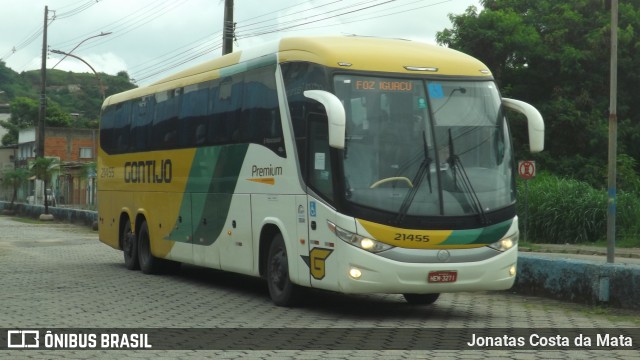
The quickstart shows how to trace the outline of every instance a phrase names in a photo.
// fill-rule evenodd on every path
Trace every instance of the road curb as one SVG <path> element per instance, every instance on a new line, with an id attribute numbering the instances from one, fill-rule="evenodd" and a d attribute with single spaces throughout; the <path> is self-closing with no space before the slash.
<path id="1" fill-rule="evenodd" d="M 98 218 L 96 211 L 58 207 L 48 206 L 49 213 L 56 220 L 89 226 L 94 226 Z M 32 205 L 21 203 L 15 203 L 13 210 L 16 214 L 37 219 L 44 213 L 44 206 L 40 205 Z M 0 210 L 4 210 L 9 208 L 10 203 L 5 201 L 0 201 Z"/>
<path id="2" fill-rule="evenodd" d="M 513 289 L 517 292 L 523 294 L 549 297 L 561 300 L 594 305 L 604 304 L 615 307 L 630 309 L 640 309 L 640 266 L 632 264 L 616 264 L 600 263 L 587 260 L 563 258 L 551 258 L 542 254 L 520 253 L 518 259 L 518 268 L 516 280 Z"/>

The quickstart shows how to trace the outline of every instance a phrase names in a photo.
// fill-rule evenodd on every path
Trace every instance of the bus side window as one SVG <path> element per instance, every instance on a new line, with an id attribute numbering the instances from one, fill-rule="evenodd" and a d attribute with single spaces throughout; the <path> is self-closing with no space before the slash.
<path id="1" fill-rule="evenodd" d="M 208 108 L 209 88 L 209 84 L 203 83 L 185 87 L 180 107 L 180 127 L 182 130 L 179 136 L 179 147 L 201 146 L 206 144 L 206 127 Z"/>
<path id="2" fill-rule="evenodd" d="M 130 145 L 130 134 L 131 112 L 131 101 L 116 104 L 114 125 L 113 132 L 114 140 L 115 140 L 113 149 L 115 153 L 124 153 L 129 151 Z"/>
<path id="3" fill-rule="evenodd" d="M 291 62 L 281 64 L 290 116 L 296 143 L 295 142 L 302 177 L 306 181 L 313 166 L 313 162 L 307 163 L 311 157 L 308 153 L 308 125 L 307 120 L 309 112 L 320 112 L 324 111 L 323 107 L 317 102 L 307 98 L 303 95 L 305 90 L 324 90 L 329 88 L 327 81 L 327 76 L 323 67 L 312 63 L 304 62 Z"/>
<path id="4" fill-rule="evenodd" d="M 325 114 L 310 113 L 308 116 L 309 134 L 309 155 L 308 164 L 310 165 L 309 184 L 317 191 L 328 199 L 333 200 L 333 186 L 331 169 L 332 169 L 330 158 L 330 151 L 328 139 L 328 120 Z"/>
<path id="5" fill-rule="evenodd" d="M 217 80 L 212 83 L 210 90 L 210 95 L 208 111 L 209 116 L 208 117 L 207 142 L 209 144 L 224 144 L 230 142 L 230 135 L 228 132 L 228 127 L 224 117 L 224 105 L 221 101 L 220 92 L 222 86 L 220 80 Z"/>
<path id="6" fill-rule="evenodd" d="M 243 74 L 236 74 L 225 78 L 221 80 L 218 90 L 217 101 L 214 106 L 216 122 L 223 122 L 226 129 L 226 135 L 222 143 L 242 143 L 246 134 L 243 130 L 240 123 L 241 117 L 243 89 Z"/>
<path id="7" fill-rule="evenodd" d="M 178 134 L 180 127 L 178 122 L 182 89 L 180 88 L 155 94 L 156 98 L 155 114 L 152 131 L 154 143 L 157 144 L 159 149 L 167 149 L 176 148 L 178 144 Z"/>
<path id="8" fill-rule="evenodd" d="M 131 126 L 131 143 L 133 151 L 144 151 L 148 150 L 151 142 L 150 138 L 154 107 L 154 98 L 151 96 L 147 96 L 142 98 L 138 99 L 133 102 Z"/>
<path id="9" fill-rule="evenodd" d="M 280 115 L 275 80 L 275 66 L 269 66 L 249 71 L 245 76 L 242 119 L 242 124 L 246 129 L 246 133 L 245 140 L 254 143 L 262 145 L 270 149 L 280 156 L 285 158 L 286 154 L 280 121 Z"/>
<path id="10" fill-rule="evenodd" d="M 100 123 L 100 147 L 106 152 L 110 154 L 114 153 L 115 147 L 114 141 L 115 137 L 114 135 L 115 119 L 115 106 L 112 105 L 106 108 L 102 113 Z"/>

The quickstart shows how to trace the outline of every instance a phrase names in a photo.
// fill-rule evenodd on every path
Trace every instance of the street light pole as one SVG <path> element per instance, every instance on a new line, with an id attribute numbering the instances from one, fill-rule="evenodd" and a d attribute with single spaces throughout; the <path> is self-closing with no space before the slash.
<path id="1" fill-rule="evenodd" d="M 69 54 L 73 53 L 73 51 L 77 49 L 80 45 L 89 40 L 97 37 L 106 36 L 112 34 L 112 32 L 106 32 L 108 33 L 101 32 L 101 33 L 87 38 L 83 40 L 75 46 L 72 50 L 68 51 L 68 53 L 54 65 L 51 69 L 53 69 L 58 65 L 68 56 L 71 56 Z"/>
<path id="2" fill-rule="evenodd" d="M 45 5 L 44 14 L 43 41 L 42 48 L 41 73 L 40 104 L 36 135 L 36 157 L 44 157 L 44 145 L 45 129 L 46 107 L 46 70 L 47 48 L 47 39 L 48 7 Z"/>
<path id="3" fill-rule="evenodd" d="M 105 92 L 103 84 L 99 75 L 91 65 L 87 62 L 81 58 L 75 55 L 58 50 L 51 50 L 52 53 L 60 54 L 78 59 L 84 63 L 92 70 L 96 77 L 98 81 L 103 100 L 105 99 Z"/>
<path id="4" fill-rule="evenodd" d="M 611 5 L 611 41 L 610 58 L 610 103 L 609 126 L 608 153 L 608 201 L 607 224 L 607 263 L 614 263 L 615 259 L 616 217 L 616 187 L 617 143 L 617 131 L 618 127 L 617 118 L 617 59 L 618 39 L 617 35 L 618 19 L 618 0 L 612 0 Z"/>

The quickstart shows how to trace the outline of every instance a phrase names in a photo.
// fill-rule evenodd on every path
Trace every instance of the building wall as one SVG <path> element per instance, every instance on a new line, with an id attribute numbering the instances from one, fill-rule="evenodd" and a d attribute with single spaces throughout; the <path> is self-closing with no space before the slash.
<path id="1" fill-rule="evenodd" d="M 58 128 L 47 128 L 45 135 L 45 156 L 50 156 L 59 157 L 62 162 L 68 161 L 89 162 L 94 161 L 96 153 L 98 137 L 98 131 L 93 129 L 80 129 Z M 81 158 L 81 148 L 90 148 L 91 152 L 90 156 Z"/>
<path id="2" fill-rule="evenodd" d="M 45 157 L 57 157 L 60 162 L 60 170 L 52 177 L 52 184 L 48 184 L 55 194 L 57 205 L 70 205 L 89 206 L 94 205 L 95 195 L 95 178 L 86 178 L 87 174 L 83 169 L 84 163 L 95 162 L 97 153 L 98 135 L 98 129 L 92 129 L 52 128 L 48 127 L 45 131 Z M 35 156 L 35 128 L 21 130 L 19 135 L 18 166 L 26 166 Z M 33 195 L 34 184 L 32 180 L 27 186 L 26 192 Z M 87 151 L 81 155 L 81 148 L 91 149 Z"/>
<path id="3" fill-rule="evenodd" d="M 0 147 L 0 179 L 2 178 L 4 171 L 14 170 L 14 161 L 17 150 L 17 146 L 10 146 L 8 147 Z M 0 186 L 0 199 L 6 200 L 10 201 L 12 194 L 12 189 L 4 186 Z"/>

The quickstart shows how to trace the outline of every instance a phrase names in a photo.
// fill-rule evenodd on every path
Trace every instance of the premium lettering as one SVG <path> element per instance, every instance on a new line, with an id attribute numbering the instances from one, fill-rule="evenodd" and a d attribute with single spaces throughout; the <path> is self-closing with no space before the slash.
<path id="1" fill-rule="evenodd" d="M 278 176 L 283 174 L 283 168 L 278 166 L 274 167 L 270 164 L 269 166 L 265 167 L 259 167 L 255 165 L 252 166 L 252 176 L 254 177 L 271 176 Z"/>

